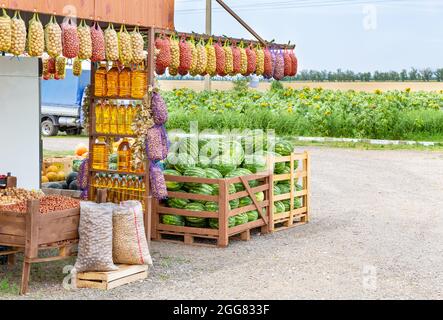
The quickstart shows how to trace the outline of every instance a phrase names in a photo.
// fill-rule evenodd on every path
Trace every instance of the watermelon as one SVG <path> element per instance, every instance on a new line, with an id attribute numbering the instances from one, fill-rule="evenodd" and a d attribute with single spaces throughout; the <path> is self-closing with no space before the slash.
<path id="1" fill-rule="evenodd" d="M 69 189 L 69 184 L 68 186 L 67 182 L 62 182 L 61 185 L 62 189 L 67 190 Z"/>
<path id="2" fill-rule="evenodd" d="M 180 154 L 174 158 L 170 159 L 168 155 L 168 161 L 169 162 L 174 165 L 174 168 L 181 173 L 184 173 L 187 169 L 194 168 L 196 165 L 196 161 L 190 156 L 186 154 Z"/>
<path id="3" fill-rule="evenodd" d="M 207 157 L 203 156 L 200 156 L 199 159 L 198 166 L 203 169 L 205 169 L 209 168 L 211 164 L 211 160 Z"/>
<path id="4" fill-rule="evenodd" d="M 234 171 L 237 167 L 237 166 L 229 157 L 221 156 L 216 156 L 212 161 L 211 168 L 218 170 L 223 176 L 225 176 L 230 172 Z"/>
<path id="5" fill-rule="evenodd" d="M 281 191 L 280 187 L 278 185 L 274 185 L 273 189 L 274 195 L 279 195 L 283 194 Z"/>
<path id="6" fill-rule="evenodd" d="M 199 148 L 198 143 L 199 142 L 194 139 L 188 138 L 186 138 L 179 142 L 179 146 L 178 146 L 180 155 L 181 154 L 185 154 L 191 156 L 196 161 L 199 157 Z"/>
<path id="7" fill-rule="evenodd" d="M 59 190 L 63 189 L 63 186 L 61 184 L 57 183 L 52 183 L 48 185 L 47 188 L 50 189 L 61 189 Z"/>
<path id="8" fill-rule="evenodd" d="M 289 174 L 291 173 L 291 169 L 290 166 L 286 165 L 285 166 L 282 172 L 278 173 L 281 174 Z"/>
<path id="9" fill-rule="evenodd" d="M 248 223 L 249 221 L 249 217 L 247 213 L 243 213 L 235 216 L 236 226 L 242 225 Z"/>
<path id="10" fill-rule="evenodd" d="M 183 186 L 183 184 L 178 182 L 168 181 L 166 181 L 167 190 L 170 191 L 176 191 L 180 190 Z M 179 176 L 181 176 L 180 172 L 170 169 L 166 169 L 168 170 L 164 170 L 164 175 Z"/>
<path id="11" fill-rule="evenodd" d="M 296 184 L 295 188 L 296 186 L 296 191 L 298 192 L 303 191 L 303 186 L 298 184 Z"/>
<path id="12" fill-rule="evenodd" d="M 205 170 L 197 167 L 193 167 L 195 168 L 190 168 L 185 171 L 184 170 L 183 176 L 192 177 L 206 178 L 206 174 Z M 185 183 L 185 186 L 190 189 L 190 188 L 197 187 L 201 184 L 199 183 Z"/>
<path id="13" fill-rule="evenodd" d="M 231 200 L 230 203 L 231 210 L 239 208 L 240 202 L 240 200 L 238 199 L 234 199 L 236 200 Z"/>
<path id="14" fill-rule="evenodd" d="M 77 180 L 78 176 L 78 173 L 74 172 L 73 172 L 69 174 L 66 179 L 66 182 L 68 186 L 75 180 Z"/>
<path id="15" fill-rule="evenodd" d="M 282 183 L 278 184 L 278 186 L 281 192 L 280 194 L 287 194 L 291 192 L 291 185 L 290 187 L 289 183 Z"/>
<path id="16" fill-rule="evenodd" d="M 69 190 L 77 191 L 81 189 L 79 189 L 78 181 L 76 180 L 72 181 L 69 185 Z"/>
<path id="17" fill-rule="evenodd" d="M 186 225 L 193 227 L 204 227 L 206 224 L 206 218 L 194 217 L 187 216 L 189 217 L 185 217 L 186 223 Z M 187 204 L 184 209 L 186 210 L 193 211 L 205 211 L 205 207 L 203 204 L 196 202 L 192 202 L 188 204 Z"/>
<path id="18" fill-rule="evenodd" d="M 241 168 L 237 168 L 239 169 L 234 170 L 226 175 L 226 178 L 242 177 L 252 175 L 252 172 L 247 169 Z M 237 192 L 240 192 L 245 190 L 245 187 L 243 183 L 241 182 L 234 184 Z M 255 180 L 251 180 L 253 181 L 249 181 L 249 185 L 253 188 L 258 186 L 259 184 L 259 182 Z"/>
<path id="19" fill-rule="evenodd" d="M 254 152 L 267 149 L 266 148 L 267 140 L 264 131 L 260 129 L 258 129 L 248 132 L 242 140 L 242 145 L 245 151 L 251 153 L 249 152 Z"/>
<path id="20" fill-rule="evenodd" d="M 167 201 L 167 205 L 172 208 L 183 209 L 189 204 L 189 200 L 185 199 L 173 198 L 169 198 Z"/>
<path id="21" fill-rule="evenodd" d="M 210 228 L 215 229 L 219 229 L 219 219 L 214 218 L 212 219 L 213 218 L 209 219 L 209 224 Z M 229 217 L 228 220 L 228 227 L 231 228 L 236 226 L 236 221 L 235 217 Z"/>
<path id="22" fill-rule="evenodd" d="M 300 198 L 295 198 L 294 201 L 294 209 L 298 209 L 302 207 L 302 202 Z M 285 205 L 285 210 L 286 212 L 290 211 L 290 200 L 285 200 L 281 202 Z"/>
<path id="23" fill-rule="evenodd" d="M 205 210 L 209 212 L 218 212 L 219 210 L 219 204 L 216 202 L 206 202 L 205 206 Z"/>
<path id="24" fill-rule="evenodd" d="M 256 193 L 255 196 L 258 202 L 263 202 L 265 200 L 265 196 L 264 192 L 258 192 L 260 193 Z"/>
<path id="25" fill-rule="evenodd" d="M 282 141 L 277 142 L 274 147 L 275 152 L 283 156 L 289 156 L 293 153 L 294 149 L 294 145 L 290 142 L 285 140 L 280 140 Z"/>
<path id="26" fill-rule="evenodd" d="M 200 184 L 197 186 L 195 186 L 189 189 L 189 192 L 193 194 L 212 195 L 213 195 L 214 191 L 214 189 L 211 185 L 205 184 Z M 201 203 L 205 204 L 205 201 L 197 201 L 195 202 Z"/>
<path id="27" fill-rule="evenodd" d="M 212 159 L 216 157 L 220 156 L 224 154 L 226 148 L 226 144 L 220 139 L 216 139 L 208 142 L 202 147 L 200 151 L 200 155 L 202 155 Z"/>
<path id="28" fill-rule="evenodd" d="M 259 219 L 259 215 L 258 211 L 254 210 L 256 211 L 251 211 L 247 212 L 248 218 L 248 222 L 252 222 L 257 220 Z"/>
<path id="29" fill-rule="evenodd" d="M 185 220 L 182 216 L 172 215 L 163 215 L 162 218 L 162 223 L 167 225 L 184 226 L 185 226 Z"/>
<path id="30" fill-rule="evenodd" d="M 210 179 L 223 179 L 223 175 L 217 170 L 212 168 L 206 168 L 205 170 L 206 174 L 206 177 Z"/>
<path id="31" fill-rule="evenodd" d="M 274 213 L 282 213 L 286 212 L 285 204 L 283 202 L 279 201 L 278 201 L 274 203 Z"/>
<path id="32" fill-rule="evenodd" d="M 250 156 L 246 156 L 243 166 L 243 168 L 247 169 L 253 173 L 263 172 L 267 170 L 267 161 L 265 156 L 263 155 L 252 155 Z"/>
<path id="33" fill-rule="evenodd" d="M 240 142 L 236 141 L 232 141 L 228 144 L 228 148 L 224 150 L 224 155 L 229 155 L 230 157 L 236 165 L 240 165 L 244 161 L 245 157 L 245 153 L 243 148 Z"/>
<path id="34" fill-rule="evenodd" d="M 239 207 L 245 207 L 253 204 L 253 200 L 249 197 L 243 197 L 245 198 L 241 198 L 239 203 Z"/>
<path id="35" fill-rule="evenodd" d="M 195 219 L 202 219 L 197 222 L 190 221 L 186 220 L 186 226 L 190 227 L 199 228 L 206 228 L 207 226 L 207 219 L 202 218 L 193 218 Z M 188 218 L 192 218 L 194 217 L 186 217 Z"/>

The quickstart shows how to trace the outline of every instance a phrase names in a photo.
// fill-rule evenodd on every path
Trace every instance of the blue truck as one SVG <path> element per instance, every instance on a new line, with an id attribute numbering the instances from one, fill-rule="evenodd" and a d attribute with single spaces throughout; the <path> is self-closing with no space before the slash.
<path id="1" fill-rule="evenodd" d="M 63 80 L 41 80 L 41 131 L 43 136 L 55 136 L 60 132 L 65 132 L 69 135 L 80 135 L 82 132 L 82 106 L 84 98 L 85 90 L 90 83 L 90 70 L 84 70 L 80 77 L 75 77 L 72 73 L 72 69 L 68 68 L 66 71 L 66 78 Z"/>

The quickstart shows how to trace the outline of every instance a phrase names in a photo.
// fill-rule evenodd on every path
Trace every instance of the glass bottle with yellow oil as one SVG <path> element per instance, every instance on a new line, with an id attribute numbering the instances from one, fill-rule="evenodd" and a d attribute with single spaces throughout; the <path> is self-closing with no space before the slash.
<path id="1" fill-rule="evenodd" d="M 137 65 L 137 67 L 133 71 L 131 75 L 131 97 L 135 99 L 142 99 L 145 94 L 146 94 L 147 90 L 147 73 L 145 69 L 144 63 Z"/>
<path id="2" fill-rule="evenodd" d="M 106 77 L 106 96 L 109 97 L 117 97 L 119 93 L 118 91 L 119 81 L 119 70 L 117 66 L 117 64 L 113 63 L 112 68 L 107 72 Z"/>
<path id="3" fill-rule="evenodd" d="M 96 133 L 103 133 L 103 109 L 104 109 L 102 101 L 98 101 L 95 106 L 95 129 Z"/>
<path id="4" fill-rule="evenodd" d="M 121 104 L 118 108 L 118 134 L 121 135 L 125 135 L 126 133 L 126 106 L 123 104 Z"/>
<path id="5" fill-rule="evenodd" d="M 95 83 L 94 88 L 94 95 L 97 97 L 105 97 L 106 95 L 106 80 L 107 70 L 106 63 L 100 63 L 99 68 L 96 70 L 94 80 Z"/>
<path id="6" fill-rule="evenodd" d="M 131 170 L 131 166 L 132 152 L 130 144 L 127 138 L 124 138 L 122 142 L 120 144 L 118 148 L 118 170 L 121 171 L 129 172 Z"/>
<path id="7" fill-rule="evenodd" d="M 119 96 L 123 98 L 130 98 L 131 96 L 131 71 L 129 67 L 125 66 L 120 72 L 119 77 Z"/>
<path id="8" fill-rule="evenodd" d="M 118 134 L 118 107 L 114 102 L 110 107 L 111 120 L 110 121 L 110 133 L 113 134 Z"/>
<path id="9" fill-rule="evenodd" d="M 103 113 L 102 120 L 103 118 L 102 125 L 102 132 L 105 134 L 110 134 L 111 116 L 111 105 L 109 101 L 107 99 L 103 107 Z"/>
<path id="10" fill-rule="evenodd" d="M 126 109 L 125 126 L 125 133 L 128 135 L 132 135 L 133 133 L 132 127 L 133 119 L 134 109 L 133 105 L 129 104 Z"/>
<path id="11" fill-rule="evenodd" d="M 93 156 L 92 165 L 93 169 L 98 170 L 108 170 L 109 158 L 109 148 L 105 138 L 103 137 L 99 137 L 93 145 Z"/>

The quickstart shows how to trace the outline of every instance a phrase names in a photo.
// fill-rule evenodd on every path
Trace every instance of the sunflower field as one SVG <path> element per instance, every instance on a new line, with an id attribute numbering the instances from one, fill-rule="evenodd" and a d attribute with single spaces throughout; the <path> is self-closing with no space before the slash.
<path id="1" fill-rule="evenodd" d="M 370 93 L 351 91 L 337 91 L 307 88 L 299 90 L 289 88 L 260 92 L 245 89 L 241 90 L 204 92 L 199 93 L 188 89 L 181 89 L 162 93 L 170 109 L 170 119 L 167 129 L 180 129 L 188 132 L 192 121 L 198 121 L 199 130 L 211 129 L 221 132 L 227 129 L 273 129 L 279 136 L 312 136 L 358 138 L 443 141 L 443 92 L 426 92 L 396 91 Z"/>

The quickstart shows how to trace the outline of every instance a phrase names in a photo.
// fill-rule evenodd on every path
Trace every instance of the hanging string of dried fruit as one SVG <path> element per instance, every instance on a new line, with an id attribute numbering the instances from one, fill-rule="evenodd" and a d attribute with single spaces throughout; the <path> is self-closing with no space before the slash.
<path id="1" fill-rule="evenodd" d="M 192 64 L 192 50 L 189 42 L 187 42 L 185 37 L 183 35 L 180 40 L 180 65 L 178 69 L 178 73 L 183 76 L 187 75 L 188 74 Z"/>
<path id="2" fill-rule="evenodd" d="M 133 63 L 138 64 L 145 60 L 146 56 L 144 50 L 144 40 L 142 35 L 139 30 L 139 26 L 136 26 L 131 34 L 131 42 Z"/>
<path id="3" fill-rule="evenodd" d="M 171 63 L 172 58 L 171 56 L 171 52 L 169 39 L 164 36 L 165 35 L 161 35 L 156 39 L 155 44 L 156 50 L 160 50 L 159 51 L 156 61 L 156 72 L 159 76 L 160 75 L 164 74 Z"/>
<path id="4" fill-rule="evenodd" d="M 50 80 L 51 78 L 51 74 L 49 70 L 49 59 L 46 58 L 42 59 L 42 78 L 45 80 Z"/>
<path id="5" fill-rule="evenodd" d="M 133 150 L 134 156 L 135 166 L 138 167 L 145 162 L 146 156 L 146 145 L 145 141 L 149 130 L 154 126 L 154 121 L 152 115 L 152 109 L 151 105 L 152 97 L 152 92 L 153 88 L 150 86 L 147 93 L 143 98 L 143 101 L 141 107 L 135 115 L 133 124 L 132 129 L 136 136 L 133 146 Z"/>
<path id="6" fill-rule="evenodd" d="M 69 59 L 75 58 L 79 55 L 80 43 L 77 31 L 77 27 L 73 20 L 69 17 L 61 26 L 62 32 L 62 36 L 63 56 Z"/>
<path id="7" fill-rule="evenodd" d="M 53 77 L 57 80 L 61 80 L 65 79 L 66 73 L 66 63 L 67 59 L 65 57 L 61 56 L 60 56 L 56 58 L 55 69 L 56 67 L 55 77 Z"/>
<path id="8" fill-rule="evenodd" d="M 264 74 L 264 70 L 265 56 L 263 48 L 258 44 L 255 49 L 255 51 L 257 59 L 256 70 L 255 72 L 257 76 L 260 76 Z"/>
<path id="9" fill-rule="evenodd" d="M 207 63 L 208 61 L 206 48 L 203 40 L 202 37 L 196 47 L 197 55 L 197 61 L 196 70 L 195 70 L 198 75 L 205 75 L 206 73 Z"/>
<path id="10" fill-rule="evenodd" d="M 89 119 L 90 101 L 91 89 L 91 85 L 89 85 L 85 88 L 84 95 L 84 99 L 82 104 L 83 118 L 83 127 L 85 128 L 86 132 L 89 132 Z"/>
<path id="11" fill-rule="evenodd" d="M 281 80 L 284 78 L 285 72 L 285 66 L 284 55 L 281 49 L 279 50 L 277 50 L 275 56 L 276 57 L 274 73 L 274 79 L 277 80 Z"/>
<path id="12" fill-rule="evenodd" d="M 284 76 L 287 77 L 291 75 L 292 71 L 292 60 L 288 50 L 285 49 L 283 52 L 284 62 Z"/>
<path id="13" fill-rule="evenodd" d="M 207 62 L 206 73 L 210 76 L 212 77 L 216 75 L 217 66 L 216 57 L 216 50 L 213 44 L 213 38 L 211 37 L 207 43 L 206 46 L 207 58 Z"/>
<path id="14" fill-rule="evenodd" d="M 234 41 L 231 47 L 233 58 L 233 71 L 230 76 L 234 76 L 241 73 L 241 55 L 240 50 L 237 45 L 237 43 L 238 42 Z"/>
<path id="15" fill-rule="evenodd" d="M 264 51 L 264 72 L 263 74 L 266 79 L 271 79 L 273 76 L 273 72 L 272 57 L 271 52 L 267 46 Z"/>
<path id="16" fill-rule="evenodd" d="M 81 76 L 82 72 L 82 60 L 78 58 L 75 58 L 73 64 L 73 66 L 72 70 L 74 76 L 79 77 Z"/>
<path id="17" fill-rule="evenodd" d="M 93 52 L 92 41 L 91 32 L 91 28 L 87 25 L 85 20 L 82 20 L 79 26 L 77 31 L 79 39 L 79 51 L 78 58 L 81 60 L 87 60 L 91 58 Z"/>
<path id="18" fill-rule="evenodd" d="M 11 46 L 9 51 L 12 55 L 18 56 L 24 53 L 26 48 L 26 36 L 27 32 L 25 23 L 21 16 L 19 11 L 16 11 L 11 21 Z"/>
<path id="19" fill-rule="evenodd" d="M 248 67 L 248 59 L 246 51 L 244 47 L 244 43 L 245 42 L 241 41 L 239 47 L 241 61 L 240 70 L 240 74 L 245 75 L 247 75 Z"/>
<path id="20" fill-rule="evenodd" d="M 100 26 L 97 22 L 94 22 L 91 29 L 92 51 L 91 61 L 94 62 L 99 62 L 105 60 L 106 56 L 105 39 L 104 34 Z"/>
<path id="21" fill-rule="evenodd" d="M 198 55 L 194 37 L 192 36 L 188 42 L 189 46 L 191 50 L 191 56 L 192 56 L 190 69 L 189 72 L 192 76 L 196 76 L 197 75 L 197 71 Z"/>
<path id="22" fill-rule="evenodd" d="M 112 23 L 110 23 L 104 33 L 105 41 L 106 55 L 106 59 L 109 61 L 115 61 L 119 60 L 119 53 L 118 36 L 117 32 L 116 32 Z"/>
<path id="23" fill-rule="evenodd" d="M 222 75 L 225 73 L 226 61 L 226 55 L 222 45 L 221 39 L 219 38 L 217 43 L 214 45 L 216 56 L 216 72 L 218 75 Z"/>
<path id="24" fill-rule="evenodd" d="M 11 46 L 11 32 L 12 34 L 11 25 L 11 19 L 4 8 L 2 10 L 2 14 L 0 17 L 0 51 L 7 52 L 10 50 Z"/>
<path id="25" fill-rule="evenodd" d="M 131 36 L 127 30 L 127 29 L 125 25 L 121 25 L 120 32 L 119 30 L 118 37 L 119 57 L 119 61 L 124 65 L 130 64 L 132 62 L 133 58 L 132 49 Z"/>
<path id="26" fill-rule="evenodd" d="M 229 75 L 233 73 L 233 67 L 234 69 L 233 62 L 233 54 L 232 49 L 230 45 L 229 40 L 226 40 L 223 47 L 225 54 L 226 59 L 225 70 L 224 74 Z"/>
<path id="27" fill-rule="evenodd" d="M 170 42 L 171 58 L 171 62 L 169 66 L 169 72 L 172 76 L 176 76 L 178 73 L 178 69 L 180 66 L 180 46 L 178 38 L 174 35 L 171 35 L 169 40 Z"/>
<path id="28" fill-rule="evenodd" d="M 45 27 L 45 37 L 46 51 L 50 57 L 55 58 L 59 56 L 63 53 L 62 38 L 62 31 L 57 21 L 55 16 L 53 15 L 48 23 Z"/>
<path id="29" fill-rule="evenodd" d="M 34 13 L 33 18 L 29 21 L 28 36 L 28 47 L 27 51 L 30 57 L 38 57 L 42 55 L 44 51 L 44 31 L 43 26 L 41 22 L 37 13 Z"/>
<path id="30" fill-rule="evenodd" d="M 246 50 L 247 59 L 248 63 L 247 67 L 247 71 L 246 75 L 250 75 L 254 73 L 255 73 L 257 65 L 257 56 L 255 51 L 253 48 L 252 44 L 250 44 Z"/>

